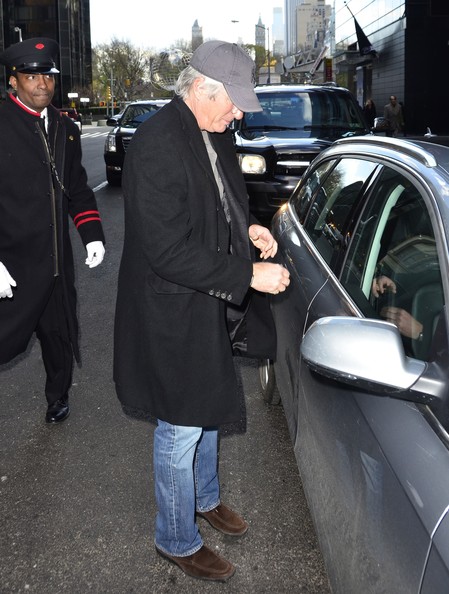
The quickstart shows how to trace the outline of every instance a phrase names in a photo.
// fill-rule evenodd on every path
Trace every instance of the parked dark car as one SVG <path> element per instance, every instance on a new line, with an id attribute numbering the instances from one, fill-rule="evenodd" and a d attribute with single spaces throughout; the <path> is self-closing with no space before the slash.
<path id="1" fill-rule="evenodd" d="M 275 259 L 289 269 L 292 281 L 286 292 L 272 298 L 272 306 L 278 341 L 276 361 L 259 362 L 265 400 L 276 402 L 280 394 L 301 476 L 334 594 L 441 594 L 449 592 L 449 333 L 447 303 L 449 294 L 449 148 L 432 143 L 372 136 L 341 139 L 315 158 L 289 200 L 275 215 L 271 228 L 280 248 Z"/>
<path id="2" fill-rule="evenodd" d="M 71 118 L 78 127 L 80 131 L 81 134 L 82 132 L 82 120 L 81 116 L 77 111 L 75 108 L 67 107 L 62 107 L 64 108 L 59 108 L 59 111 L 64 114 Z"/>
<path id="3" fill-rule="evenodd" d="M 287 200 L 308 166 L 319 153 L 339 138 L 370 133 L 362 111 L 355 98 L 347 89 L 329 85 L 282 85 L 257 86 L 255 90 L 264 112 L 247 112 L 242 120 L 234 122 L 235 140 L 236 148 L 241 168 L 244 175 L 249 196 L 250 210 L 263 222 L 269 221 L 280 205 Z"/>
<path id="4" fill-rule="evenodd" d="M 147 101 L 138 101 L 130 103 L 125 109 L 119 121 L 109 123 L 115 127 L 106 138 L 104 149 L 104 158 L 106 165 L 106 177 L 109 184 L 116 186 L 121 185 L 122 170 L 127 148 L 137 127 L 144 121 L 156 113 L 162 107 L 170 100 L 149 100 Z"/>

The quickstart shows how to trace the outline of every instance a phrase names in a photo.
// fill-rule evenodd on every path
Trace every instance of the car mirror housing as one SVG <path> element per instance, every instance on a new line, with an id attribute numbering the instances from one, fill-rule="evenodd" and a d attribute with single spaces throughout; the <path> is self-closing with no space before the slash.
<path id="1" fill-rule="evenodd" d="M 341 316 L 321 318 L 311 325 L 304 337 L 301 346 L 301 356 L 310 369 L 326 377 L 352 386 L 357 389 L 380 392 L 386 395 L 423 404 L 430 404 L 439 397 L 438 381 L 427 382 L 421 378 L 429 365 L 425 362 L 406 356 L 398 329 L 393 324 L 380 320 Z"/>

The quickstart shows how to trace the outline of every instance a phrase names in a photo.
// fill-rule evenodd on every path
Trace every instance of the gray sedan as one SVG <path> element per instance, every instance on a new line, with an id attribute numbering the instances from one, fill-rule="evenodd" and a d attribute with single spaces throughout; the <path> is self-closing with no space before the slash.
<path id="1" fill-rule="evenodd" d="M 277 361 L 261 361 L 260 370 L 265 400 L 275 402 L 281 397 L 308 502 L 313 516 L 333 592 L 344 594 L 414 594 L 441 594 L 449 592 L 449 386 L 448 312 L 445 307 L 449 294 L 449 148 L 424 142 L 369 136 L 339 140 L 314 160 L 288 202 L 277 213 L 271 226 L 280 248 L 276 258 L 290 270 L 291 284 L 287 291 L 273 298 L 272 306 L 278 337 Z"/>

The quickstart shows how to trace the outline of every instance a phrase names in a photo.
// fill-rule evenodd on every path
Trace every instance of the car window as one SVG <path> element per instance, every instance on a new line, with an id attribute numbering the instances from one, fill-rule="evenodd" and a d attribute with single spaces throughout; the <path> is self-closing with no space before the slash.
<path id="1" fill-rule="evenodd" d="M 310 175 L 304 176 L 305 182 L 301 182 L 298 186 L 291 198 L 291 203 L 296 212 L 300 222 L 303 223 L 304 219 L 315 196 L 315 194 L 319 189 L 329 170 L 334 166 L 335 162 L 334 160 L 328 160 L 319 165 Z"/>
<path id="2" fill-rule="evenodd" d="M 367 317 L 378 317 L 398 325 L 407 355 L 429 361 L 433 336 L 444 305 L 444 296 L 435 238 L 429 213 L 419 188 L 403 175 L 389 167 L 385 167 L 374 184 L 369 201 L 363 212 L 353 236 L 341 277 L 341 281 L 361 310 Z"/>
<path id="3" fill-rule="evenodd" d="M 352 217 L 353 211 L 362 189 L 376 168 L 376 164 L 364 160 L 347 158 L 338 162 L 323 182 L 316 193 L 303 224 L 305 230 L 326 262 L 330 264 L 333 256 L 346 246 L 348 238 L 347 230 Z M 299 210 L 301 214 L 307 203 L 307 188 L 304 188 Z M 318 184 L 326 164 L 317 169 L 316 182 L 312 181 L 310 190 L 313 190 L 314 183 Z"/>
<path id="4" fill-rule="evenodd" d="M 124 113 L 120 121 L 120 126 L 124 128 L 129 128 L 134 129 L 138 127 L 141 123 L 153 115 L 160 107 L 154 104 L 150 104 L 148 105 L 133 105 L 128 107 Z"/>
<path id="5" fill-rule="evenodd" d="M 257 95 L 263 110 L 262 112 L 247 112 L 240 125 L 241 131 L 250 135 L 262 131 L 269 137 L 273 135 L 278 136 L 280 131 L 284 137 L 305 138 L 319 137 L 335 139 L 352 131 L 361 133 L 365 128 L 365 123 L 355 101 L 346 93 L 334 93 L 327 90 L 313 89 L 312 91 L 290 92 L 264 92 Z"/>

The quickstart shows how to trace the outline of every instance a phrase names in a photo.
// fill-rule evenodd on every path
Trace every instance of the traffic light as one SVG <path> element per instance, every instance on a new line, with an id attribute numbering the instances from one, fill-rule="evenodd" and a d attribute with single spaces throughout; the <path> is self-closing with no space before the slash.
<path id="1" fill-rule="evenodd" d="M 106 96 L 108 101 L 110 101 L 112 99 L 111 88 L 112 87 L 108 86 L 106 92 Z"/>

